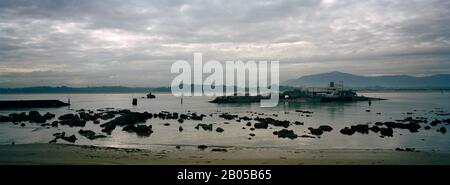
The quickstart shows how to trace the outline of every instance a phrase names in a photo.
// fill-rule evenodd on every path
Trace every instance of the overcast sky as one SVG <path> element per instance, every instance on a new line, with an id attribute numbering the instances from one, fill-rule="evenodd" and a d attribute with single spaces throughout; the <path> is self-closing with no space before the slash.
<path id="1" fill-rule="evenodd" d="M 169 86 L 174 75 L 170 75 L 170 65 L 177 60 L 192 60 L 194 52 L 202 52 L 205 60 L 280 60 L 280 79 L 284 80 L 310 74 L 339 70 L 340 71 L 364 75 L 378 75 L 405 74 L 421 76 L 435 74 L 450 73 L 450 1 L 446 0 L 307 0 L 256 1 L 228 0 L 183 1 L 173 0 L 168 1 L 78 0 L 0 0 L 0 87 L 15 87 L 49 85 L 87 86 L 110 85 L 139 86 Z"/>

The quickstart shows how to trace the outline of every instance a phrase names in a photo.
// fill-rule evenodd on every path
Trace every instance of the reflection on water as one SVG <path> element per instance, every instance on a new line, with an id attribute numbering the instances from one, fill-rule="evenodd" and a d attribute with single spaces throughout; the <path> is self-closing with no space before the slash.
<path id="1" fill-rule="evenodd" d="M 433 150 L 450 151 L 450 145 L 449 134 L 443 134 L 436 132 L 437 127 L 430 130 L 421 129 L 419 133 L 410 133 L 406 130 L 395 130 L 394 137 L 388 138 L 381 138 L 376 134 L 363 135 L 357 134 L 347 136 L 340 134 L 339 130 L 347 126 L 356 124 L 373 123 L 379 121 L 391 121 L 407 117 L 406 112 L 414 112 L 414 116 L 420 116 L 427 117 L 429 121 L 436 119 L 450 118 L 447 116 L 438 116 L 429 112 L 435 110 L 450 111 L 450 94 L 437 92 L 410 92 L 406 93 L 390 92 L 388 93 L 365 93 L 364 95 L 373 97 L 386 98 L 386 101 L 374 101 L 370 107 L 367 102 L 345 103 L 280 103 L 278 107 L 268 108 L 260 108 L 259 103 L 249 104 L 238 104 L 218 105 L 207 102 L 213 98 L 205 97 L 184 97 L 181 105 L 181 98 L 174 97 L 170 94 L 157 94 L 157 99 L 140 99 L 145 94 L 6 94 L 0 95 L 0 100 L 39 99 L 58 99 L 64 101 L 70 100 L 72 104 L 70 108 L 44 109 L 35 109 L 42 113 L 49 112 L 59 115 L 73 112 L 78 109 L 89 109 L 93 110 L 110 107 L 118 109 L 128 109 L 141 112 L 153 112 L 166 111 L 182 113 L 195 112 L 213 116 L 206 117 L 203 123 L 215 123 L 213 127 L 221 127 L 226 130 L 222 133 L 197 130 L 193 127 L 200 121 L 186 121 L 181 125 L 175 120 L 150 119 L 146 124 L 152 124 L 154 133 L 149 137 L 142 138 L 122 131 L 119 127 L 107 138 L 91 141 L 77 134 L 79 128 L 64 127 L 45 129 L 36 124 L 28 124 L 24 128 L 8 123 L 0 123 L 0 144 L 19 143 L 46 143 L 52 139 L 52 133 L 65 131 L 68 135 L 75 134 L 78 139 L 76 144 L 86 144 L 108 146 L 151 148 L 160 145 L 200 145 L 198 144 L 229 146 L 314 148 L 380 148 L 413 147 L 424 150 Z M 289 127 L 299 135 L 308 134 L 308 127 L 317 127 L 321 125 L 329 125 L 333 127 L 333 131 L 322 135 L 320 139 L 314 139 L 300 138 L 295 140 L 279 139 L 271 133 L 282 128 L 275 127 L 252 131 L 242 128 L 246 122 L 239 123 L 227 121 L 218 117 L 219 112 L 228 112 L 242 116 L 257 117 L 252 112 L 262 113 L 273 116 L 277 119 L 304 122 L 304 126 L 293 125 Z M 314 111 L 311 118 L 294 111 L 298 109 Z M 85 128 L 100 133 L 100 127 L 89 122 Z M 28 110 L 0 110 L 0 115 L 5 115 L 13 112 L 30 111 Z M 132 106 L 131 102 L 132 98 L 138 98 L 138 106 Z M 185 129 L 182 133 L 177 130 L 180 125 Z M 255 137 L 248 136 L 254 132 Z M 170 126 L 163 125 L 170 122 Z"/>

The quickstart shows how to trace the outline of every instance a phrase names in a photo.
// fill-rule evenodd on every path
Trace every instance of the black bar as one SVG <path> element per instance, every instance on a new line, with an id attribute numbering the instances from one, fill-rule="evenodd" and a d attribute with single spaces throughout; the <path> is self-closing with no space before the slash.
<path id="1" fill-rule="evenodd" d="M 190 166 L 169 165 L 165 166 L 57 166 L 31 166 L 0 166 L 2 179 L 7 180 L 14 180 L 14 182 L 33 179 L 34 184 L 40 181 L 46 184 L 51 183 L 66 184 L 62 182 L 79 183 L 87 184 L 111 182 L 129 184 L 154 184 L 154 182 L 162 182 L 169 184 L 277 184 L 281 183 L 298 184 L 314 183 L 355 184 L 377 183 L 382 184 L 395 182 L 408 183 L 412 183 L 424 180 L 429 183 L 434 181 L 439 182 L 447 178 L 449 170 L 449 166 L 261 166 L 263 165 L 252 166 Z M 270 170 L 271 179 L 239 179 L 222 179 L 224 174 L 222 170 L 254 170 L 258 171 L 263 170 Z M 205 179 L 189 180 L 176 178 L 179 173 L 184 171 L 193 172 L 211 172 L 212 174 L 207 182 Z"/>

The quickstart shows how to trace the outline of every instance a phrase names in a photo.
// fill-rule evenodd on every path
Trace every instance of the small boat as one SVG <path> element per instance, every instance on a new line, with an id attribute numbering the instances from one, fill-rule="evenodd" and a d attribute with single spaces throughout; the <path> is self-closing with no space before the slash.
<path id="1" fill-rule="evenodd" d="M 151 92 L 146 95 L 147 97 L 147 99 L 152 99 L 156 98 L 155 94 L 154 96 Z"/>

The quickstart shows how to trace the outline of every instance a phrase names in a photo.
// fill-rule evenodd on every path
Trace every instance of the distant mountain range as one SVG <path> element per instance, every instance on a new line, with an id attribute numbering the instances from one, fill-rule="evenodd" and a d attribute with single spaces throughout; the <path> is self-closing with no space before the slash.
<path id="1" fill-rule="evenodd" d="M 160 92 L 170 92 L 170 87 L 159 87 L 155 88 L 145 87 L 133 87 L 113 86 L 91 87 L 69 87 L 65 86 L 57 87 L 41 86 L 40 87 L 36 87 L 14 88 L 0 88 L 0 94 L 5 93 L 137 93 Z"/>
<path id="2" fill-rule="evenodd" d="M 150 92 L 155 93 L 163 93 L 172 92 L 171 87 L 135 87 L 113 86 L 86 87 L 72 87 L 62 86 L 58 87 L 42 86 L 35 87 L 11 88 L 0 88 L 0 94 L 23 93 L 146 93 Z M 288 90 L 292 90 L 292 87 L 281 86 L 278 88 L 282 91 Z M 194 85 L 192 84 L 190 89 L 194 90 L 194 88 L 201 88 L 201 85 Z M 234 87 L 242 91 L 246 89 Z M 223 86 L 224 91 L 228 87 Z"/>
<path id="3" fill-rule="evenodd" d="M 292 79 L 281 83 L 280 89 L 281 91 L 290 90 L 294 87 L 322 87 L 326 86 L 331 82 L 339 83 L 343 82 L 344 86 L 348 88 L 373 90 L 392 89 L 443 89 L 450 90 L 450 74 L 444 74 L 421 77 L 417 77 L 405 75 L 381 76 L 376 76 L 372 77 L 368 76 L 362 76 L 335 71 L 333 72 L 304 76 L 297 79 Z M 135 87 L 113 86 L 87 87 L 72 87 L 62 86 L 58 87 L 42 86 L 36 87 L 12 88 L 0 88 L 0 94 L 13 93 L 128 93 L 171 92 L 171 87 Z M 191 85 L 193 90 L 195 85 Z"/>
<path id="4" fill-rule="evenodd" d="M 446 88 L 450 87 L 450 74 L 444 74 L 429 76 L 421 77 L 417 77 L 405 75 L 379 76 L 362 76 L 340 72 L 338 70 L 333 72 L 326 73 L 304 76 L 297 79 L 292 79 L 281 83 L 284 85 L 298 87 L 310 87 L 327 86 L 331 82 L 339 83 L 342 82 L 345 87 L 369 88 L 373 87 L 388 88 Z"/>

